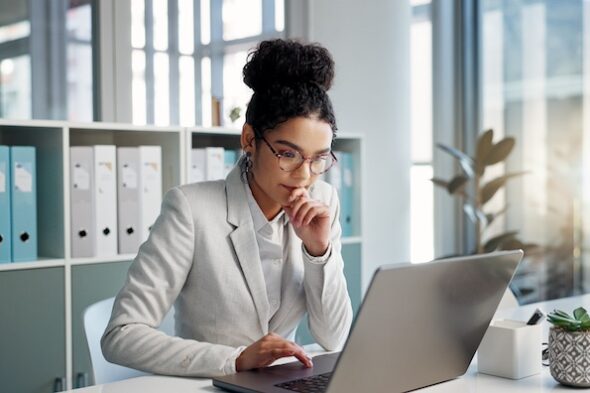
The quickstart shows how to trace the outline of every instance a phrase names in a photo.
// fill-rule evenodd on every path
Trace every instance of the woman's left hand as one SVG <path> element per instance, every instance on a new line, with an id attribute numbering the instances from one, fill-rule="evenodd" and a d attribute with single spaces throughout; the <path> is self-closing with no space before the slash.
<path id="1" fill-rule="evenodd" d="M 291 222 L 297 235 L 302 241 L 308 253 L 313 256 L 319 256 L 324 255 L 328 248 L 330 240 L 330 219 L 329 206 L 319 201 L 311 199 L 306 188 L 298 188 L 292 191 L 289 201 L 291 203 L 283 207 Z"/>

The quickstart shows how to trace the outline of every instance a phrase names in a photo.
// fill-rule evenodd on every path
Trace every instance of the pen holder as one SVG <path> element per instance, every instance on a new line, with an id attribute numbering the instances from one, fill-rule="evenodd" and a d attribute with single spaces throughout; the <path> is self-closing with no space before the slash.
<path id="1" fill-rule="evenodd" d="M 529 325 L 522 321 L 504 320 L 497 320 L 490 325 L 478 349 L 478 372 L 513 379 L 518 379 L 540 373 L 542 365 L 542 328 L 541 324 Z"/>

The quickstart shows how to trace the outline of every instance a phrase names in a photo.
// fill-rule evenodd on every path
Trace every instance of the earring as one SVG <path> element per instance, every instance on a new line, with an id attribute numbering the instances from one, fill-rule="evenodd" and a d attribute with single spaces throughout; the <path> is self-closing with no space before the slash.
<path id="1" fill-rule="evenodd" d="M 245 154 L 244 163 L 244 171 L 247 175 L 249 173 L 252 167 L 251 153 L 250 152 L 246 152 Z"/>

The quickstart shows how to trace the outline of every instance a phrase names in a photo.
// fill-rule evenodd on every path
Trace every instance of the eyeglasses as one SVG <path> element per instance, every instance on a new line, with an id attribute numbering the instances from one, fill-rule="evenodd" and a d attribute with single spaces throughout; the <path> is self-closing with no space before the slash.
<path id="1" fill-rule="evenodd" d="M 331 150 L 329 153 L 308 157 L 304 157 L 298 150 L 285 150 L 277 152 L 265 138 L 261 136 L 261 138 L 266 144 L 272 152 L 278 159 L 280 169 L 287 172 L 291 172 L 296 170 L 301 167 L 305 161 L 309 161 L 310 169 L 311 173 L 315 175 L 320 175 L 328 171 L 337 161 L 335 156 Z"/>

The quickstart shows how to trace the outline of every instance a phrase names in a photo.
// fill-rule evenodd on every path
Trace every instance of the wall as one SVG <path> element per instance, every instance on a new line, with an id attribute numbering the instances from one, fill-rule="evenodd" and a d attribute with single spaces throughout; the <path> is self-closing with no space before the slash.
<path id="1" fill-rule="evenodd" d="M 355 0 L 314 0 L 288 5 L 287 34 L 292 37 L 303 37 L 326 46 L 333 54 L 336 65 L 336 76 L 334 86 L 330 93 L 335 108 L 339 129 L 343 131 L 365 134 L 363 194 L 363 288 L 367 286 L 376 267 L 382 264 L 409 261 L 410 251 L 410 185 L 409 181 L 410 159 L 410 129 L 409 42 L 410 8 L 408 1 L 374 0 L 360 2 Z"/>

